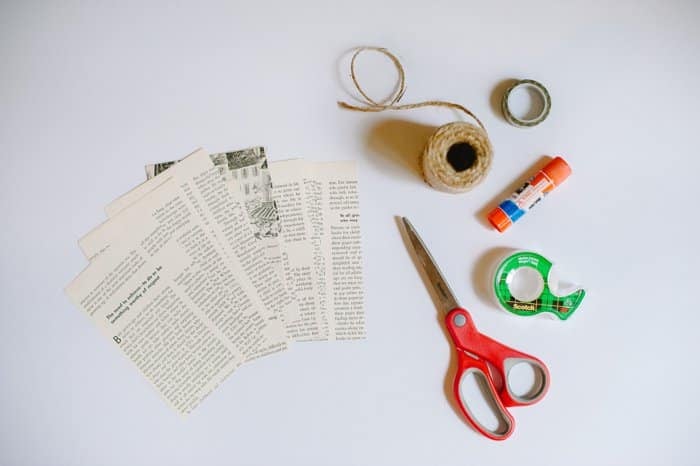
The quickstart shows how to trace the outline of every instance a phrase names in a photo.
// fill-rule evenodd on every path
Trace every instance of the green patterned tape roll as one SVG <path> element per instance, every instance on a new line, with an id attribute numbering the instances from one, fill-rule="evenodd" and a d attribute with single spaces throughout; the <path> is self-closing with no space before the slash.
<path id="1" fill-rule="evenodd" d="M 542 313 L 550 313 L 562 320 L 568 319 L 579 306 L 585 295 L 585 291 L 579 287 L 571 285 L 567 287 L 562 287 L 556 275 L 552 271 L 553 265 L 551 261 L 537 253 L 524 251 L 515 253 L 505 258 L 498 267 L 494 276 L 493 287 L 495 295 L 500 305 L 507 311 L 520 316 L 530 316 Z"/>
<path id="2" fill-rule="evenodd" d="M 546 119 L 551 109 L 551 98 L 549 93 L 545 87 L 540 83 L 534 80 L 528 79 L 524 79 L 516 82 L 507 89 L 502 99 L 501 105 L 503 114 L 505 119 L 514 126 L 523 127 L 531 127 L 537 125 Z M 533 90 L 541 97 L 542 105 L 540 113 L 530 118 L 519 118 L 514 116 L 511 110 L 509 100 L 515 89 Z"/>

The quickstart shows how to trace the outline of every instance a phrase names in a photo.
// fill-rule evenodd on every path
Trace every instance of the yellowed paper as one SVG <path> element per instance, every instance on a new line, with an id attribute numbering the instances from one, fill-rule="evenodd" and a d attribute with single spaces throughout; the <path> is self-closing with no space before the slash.
<path id="1" fill-rule="evenodd" d="M 263 250 L 268 261 L 278 276 L 274 279 L 266 279 L 265 283 L 285 286 L 290 302 L 285 306 L 283 318 L 286 322 L 298 319 L 298 309 L 293 291 L 286 284 L 278 238 L 280 231 L 280 221 L 276 204 L 272 196 L 272 184 L 265 152 L 263 147 L 252 147 L 245 149 L 208 155 L 212 162 L 219 170 L 220 174 L 236 199 L 244 208 L 250 227 L 250 232 L 257 246 Z M 145 166 L 148 180 L 157 176 L 167 176 L 168 170 L 175 166 L 178 161 L 168 161 Z M 258 265 L 258 270 L 267 270 L 262 268 Z"/>
<path id="2" fill-rule="evenodd" d="M 200 223 L 205 232 L 212 240 L 221 254 L 221 258 L 234 275 L 236 282 L 246 295 L 242 303 L 248 303 L 268 321 L 267 333 L 273 346 L 282 342 L 287 338 L 283 325 L 265 304 L 240 261 L 241 257 L 249 261 L 253 260 L 242 255 L 252 249 L 250 247 L 239 254 L 226 249 L 227 242 L 221 227 L 212 217 L 212 212 L 205 207 L 199 190 L 192 187 L 192 183 L 218 183 L 225 196 L 227 194 L 222 182 L 217 176 L 216 170 L 203 154 L 198 152 L 185 159 L 178 169 L 173 171 L 174 176 L 153 181 L 152 186 L 156 188 L 148 192 L 142 184 L 137 188 L 143 194 L 140 198 L 80 239 L 79 244 L 86 257 L 94 257 L 98 252 L 108 249 L 113 242 L 130 240 L 143 241 L 143 231 L 138 227 L 139 216 L 144 215 L 142 203 L 157 190 L 161 190 L 167 185 L 170 192 L 179 199 L 178 206 L 183 207 L 192 214 L 192 220 Z M 230 222 L 238 221 L 240 226 L 242 213 L 230 213 Z M 257 351 L 248 355 L 249 360 L 260 355 Z M 164 238 L 155 237 L 149 240 L 156 242 Z M 230 200 L 223 199 L 220 203 L 224 204 Z"/>
<path id="3" fill-rule="evenodd" d="M 109 216 L 114 216 L 140 199 L 166 179 L 171 178 L 176 180 L 186 198 L 202 221 L 219 241 L 241 280 L 247 282 L 257 295 L 257 299 L 264 304 L 265 311 L 270 319 L 280 319 L 278 325 L 282 327 L 287 315 L 296 316 L 296 304 L 292 297 L 286 290 L 286 285 L 267 258 L 264 248 L 256 243 L 242 203 L 225 183 L 206 152 L 200 149 L 187 157 L 159 176 L 147 181 L 108 205 L 105 209 Z M 94 230 L 78 242 L 86 257 L 90 257 L 106 246 L 100 238 L 96 239 Z"/>
<path id="4" fill-rule="evenodd" d="M 309 208 L 318 210 L 317 216 L 322 226 L 318 243 L 318 248 L 321 252 L 325 269 L 322 274 L 325 284 L 326 304 L 329 334 L 328 338 L 332 340 L 359 339 L 365 337 L 365 325 L 360 220 L 358 185 L 355 163 L 350 161 L 316 163 L 313 170 L 314 189 L 319 200 L 318 204 L 310 203 Z"/>
<path id="5" fill-rule="evenodd" d="M 273 195 L 279 209 L 281 224 L 280 246 L 285 275 L 288 286 L 293 290 L 299 309 L 299 318 L 286 324 L 288 332 L 296 341 L 327 340 L 327 332 L 324 331 L 326 318 L 324 311 L 320 306 L 321 292 L 318 288 L 317 277 L 315 270 L 313 246 L 311 242 L 311 222 L 308 215 L 304 183 L 309 170 L 309 162 L 299 159 L 270 163 L 270 170 L 273 181 Z"/>
<path id="6" fill-rule="evenodd" d="M 302 317 L 291 324 L 291 333 L 298 340 L 335 340 L 365 338 L 365 328 L 360 221 L 360 217 L 356 170 L 354 162 L 333 162 L 317 163 L 300 160 L 290 160 L 270 163 L 275 195 L 282 221 L 281 247 L 287 280 L 293 285 Z"/>
<path id="7" fill-rule="evenodd" d="M 285 343 L 279 331 L 274 330 L 237 280 L 219 246 L 187 202 L 173 178 L 159 186 L 141 200 L 105 224 L 101 232 L 122 233 L 110 238 L 110 243 L 66 289 L 68 297 L 91 318 L 102 332 L 132 361 L 170 404 L 181 413 L 189 412 L 243 361 L 252 355 L 259 355 L 284 349 Z"/>

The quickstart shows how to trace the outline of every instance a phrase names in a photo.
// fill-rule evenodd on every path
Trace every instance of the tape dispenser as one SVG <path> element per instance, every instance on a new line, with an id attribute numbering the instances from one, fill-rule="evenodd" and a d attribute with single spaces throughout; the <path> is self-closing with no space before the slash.
<path id="1" fill-rule="evenodd" d="M 530 316 L 545 313 L 553 315 L 562 320 L 568 319 L 580 305 L 585 295 L 585 291 L 580 286 L 566 283 L 560 280 L 551 261 L 539 254 L 528 251 L 520 251 L 508 256 L 500 262 L 494 275 L 493 284 L 493 290 L 496 298 L 502 308 L 511 313 L 521 316 Z"/>

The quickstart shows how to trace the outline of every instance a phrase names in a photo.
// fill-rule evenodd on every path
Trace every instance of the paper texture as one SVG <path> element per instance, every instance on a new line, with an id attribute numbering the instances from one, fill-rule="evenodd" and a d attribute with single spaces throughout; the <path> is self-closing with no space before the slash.
<path id="1" fill-rule="evenodd" d="M 121 349 L 172 406 L 181 413 L 187 413 L 244 360 L 286 348 L 284 335 L 267 320 L 259 305 L 230 267 L 216 237 L 210 234 L 174 177 L 159 185 L 141 200 L 101 226 L 95 236 L 105 236 L 110 242 L 66 289 L 66 293 L 76 306 L 86 312 L 108 338 Z"/>
<path id="2" fill-rule="evenodd" d="M 297 160 L 270 163 L 274 196 L 278 206 L 281 220 L 281 251 L 288 285 L 293 288 L 300 309 L 300 319 L 289 324 L 288 330 L 297 340 L 335 340 L 363 338 L 365 334 L 360 219 L 355 162 L 337 162 L 315 163 Z"/>
<path id="3" fill-rule="evenodd" d="M 242 280 L 249 281 L 270 317 L 280 319 L 281 323 L 295 318 L 298 314 L 296 303 L 287 290 L 281 271 L 277 271 L 268 258 L 263 246 L 257 243 L 248 220 L 241 200 L 221 178 L 219 169 L 215 167 L 207 154 L 203 150 L 198 150 L 175 165 L 165 173 L 142 184 L 113 202 L 105 209 L 109 216 L 116 216 L 120 211 L 136 202 L 169 177 L 174 177 L 202 220 L 218 238 L 229 259 L 236 265 L 236 270 Z M 78 242 L 86 257 L 91 257 L 107 245 L 93 231 Z"/>
<path id="4" fill-rule="evenodd" d="M 254 286 L 237 256 L 226 252 L 222 233 L 212 226 L 211 216 L 193 194 L 188 183 L 181 183 L 176 176 L 161 183 L 152 191 L 114 217 L 93 230 L 79 241 L 86 254 L 93 250 L 107 251 L 115 242 L 138 241 L 140 246 L 148 249 L 159 248 L 162 243 L 173 240 L 168 229 L 178 227 L 186 213 L 187 222 L 197 222 L 204 233 L 203 236 L 216 247 L 198 252 L 197 248 L 192 251 L 193 256 L 204 254 L 200 259 L 222 262 L 230 272 L 232 279 L 236 285 L 231 288 L 236 292 L 231 298 L 233 304 L 258 313 L 267 321 L 266 331 L 272 345 L 283 349 L 286 335 L 281 323 L 264 303 L 259 292 Z M 163 224 L 151 234 L 149 230 L 144 230 L 140 223 L 147 215 L 155 216 L 161 214 L 152 210 L 153 201 L 149 198 L 164 191 L 174 199 L 165 204 L 169 209 L 180 209 L 184 211 L 163 218 Z M 192 158 L 188 157 L 173 174 L 179 175 L 182 171 L 182 178 L 188 178 L 188 173 L 198 173 L 201 180 L 205 179 L 207 172 L 218 183 L 214 168 L 196 152 Z M 259 356 L 261 351 L 243 353 L 250 358 Z M 181 246 L 186 246 L 180 238 L 175 238 Z M 224 294 L 231 294 L 227 289 Z"/>
<path id="5" fill-rule="evenodd" d="M 359 202 L 356 166 L 353 161 L 319 163 L 316 167 L 313 189 L 319 200 L 317 208 L 314 204 L 308 204 L 311 209 L 318 208 L 316 215 L 321 221 L 319 244 L 318 248 L 325 261 L 323 274 L 326 286 L 325 293 L 329 309 L 328 313 L 329 339 L 338 340 L 363 338 L 365 334 L 365 323 Z"/>
<path id="6" fill-rule="evenodd" d="M 243 203 L 253 236 L 263 249 L 277 276 L 275 284 L 282 284 L 286 287 L 278 237 L 280 229 L 280 222 L 278 210 L 272 195 L 272 183 L 263 146 L 250 148 L 222 153 L 211 154 L 210 157 L 214 165 L 219 168 L 219 173 L 239 201 Z M 177 163 L 177 161 L 168 161 L 145 166 L 147 176 L 149 180 L 162 173 Z M 290 296 L 290 301 L 287 305 L 283 320 L 290 321 L 299 318 L 298 309 L 293 291 L 287 288 L 287 292 Z M 125 200 L 114 203 L 106 209 L 109 215 L 121 206 Z M 133 201 L 132 195 L 128 201 Z"/>
<path id="7" fill-rule="evenodd" d="M 273 192 L 280 213 L 281 225 L 280 243 L 286 281 L 296 298 L 299 310 L 299 319 L 289 322 L 286 327 L 290 335 L 298 341 L 319 340 L 327 339 L 326 318 L 320 303 L 323 293 L 319 287 L 314 259 L 314 250 L 311 241 L 311 232 L 312 228 L 308 212 L 304 181 L 308 174 L 309 164 L 301 159 L 270 163 L 270 170 L 274 181 Z"/>
<path id="8" fill-rule="evenodd" d="M 365 336 L 360 218 L 356 167 L 353 162 L 312 162 L 292 160 L 268 164 L 262 147 L 210 155 L 200 149 L 179 161 L 147 166 L 148 180 L 106 206 L 109 219 L 79 240 L 79 246 L 91 264 L 65 289 L 68 296 L 137 367 L 170 405 L 185 415 L 242 363 L 286 349 L 289 339 L 300 341 L 360 339 Z"/>

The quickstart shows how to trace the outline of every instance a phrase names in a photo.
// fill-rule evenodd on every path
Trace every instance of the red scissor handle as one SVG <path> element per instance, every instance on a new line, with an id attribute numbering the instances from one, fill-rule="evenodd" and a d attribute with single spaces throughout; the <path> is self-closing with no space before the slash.
<path id="1" fill-rule="evenodd" d="M 455 308 L 446 315 L 446 326 L 456 348 L 458 357 L 458 367 L 454 383 L 454 395 L 465 417 L 475 429 L 492 440 L 504 440 L 512 434 L 515 424 L 514 419 L 506 408 L 514 406 L 523 406 L 535 403 L 543 398 L 549 387 L 549 371 L 541 360 L 506 346 L 489 337 L 478 332 L 469 313 L 464 308 Z M 486 427 L 476 418 L 462 396 L 460 388 L 465 376 L 473 375 L 482 381 L 488 389 L 486 393 L 499 419 L 499 427 L 494 430 Z M 513 366 L 522 363 L 528 363 L 535 371 L 536 383 L 530 392 L 524 395 L 518 395 L 512 392 L 508 382 L 508 373 Z M 489 363 L 498 373 L 500 380 L 496 383 L 489 367 Z"/>

